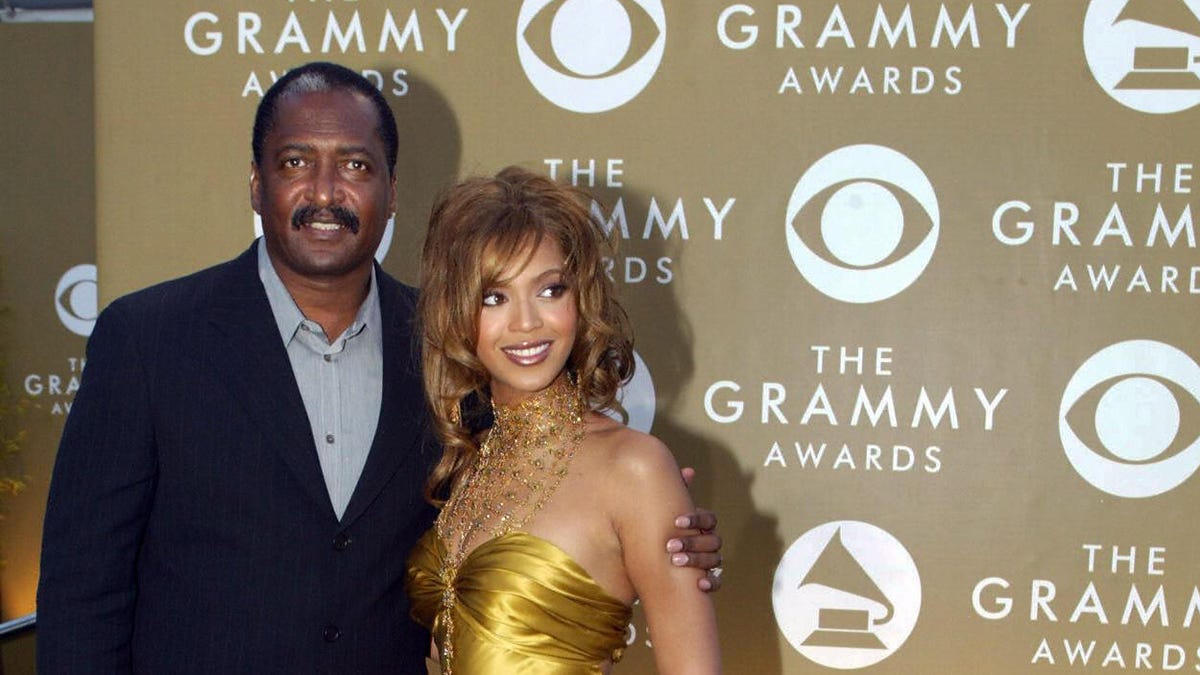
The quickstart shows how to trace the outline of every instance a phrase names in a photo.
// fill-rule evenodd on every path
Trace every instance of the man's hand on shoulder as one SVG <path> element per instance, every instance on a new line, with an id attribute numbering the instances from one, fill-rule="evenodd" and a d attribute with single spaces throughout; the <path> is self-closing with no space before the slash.
<path id="1" fill-rule="evenodd" d="M 707 575 L 698 581 L 698 587 L 705 592 L 715 592 L 721 587 L 722 557 L 720 551 L 722 544 L 721 538 L 715 531 L 717 524 L 717 514 L 707 510 L 698 508 L 694 512 L 676 517 L 675 526 L 684 529 L 697 530 L 698 534 L 689 535 L 670 539 L 667 543 L 667 550 L 671 557 L 672 564 L 679 566 L 687 566 L 707 570 Z M 690 467 L 684 467 L 680 471 L 686 485 L 690 487 L 695 475 L 695 470 Z"/>

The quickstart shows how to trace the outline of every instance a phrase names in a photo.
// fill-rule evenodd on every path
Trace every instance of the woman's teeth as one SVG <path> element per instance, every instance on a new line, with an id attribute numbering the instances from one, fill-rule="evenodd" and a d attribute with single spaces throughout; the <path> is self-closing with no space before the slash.
<path id="1" fill-rule="evenodd" d="M 535 356 L 545 351 L 550 347 L 550 343 L 543 343 L 538 345 L 522 348 L 505 348 L 504 351 L 515 356 L 523 358 L 527 358 Z"/>

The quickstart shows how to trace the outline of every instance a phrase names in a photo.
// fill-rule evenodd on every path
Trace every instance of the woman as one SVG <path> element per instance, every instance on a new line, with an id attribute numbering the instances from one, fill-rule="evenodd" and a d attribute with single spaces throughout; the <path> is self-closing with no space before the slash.
<path id="1" fill-rule="evenodd" d="M 672 455 L 662 443 L 600 414 L 614 405 L 618 387 L 632 375 L 632 345 L 627 321 L 602 266 L 606 242 L 582 192 L 513 166 L 490 179 L 468 180 L 447 193 L 435 207 L 423 251 L 421 316 L 424 339 L 423 368 L 427 395 L 444 452 L 429 481 L 427 495 L 442 507 L 438 521 L 409 558 L 409 589 L 415 619 L 432 629 L 444 675 L 522 672 L 553 674 L 607 673 L 621 654 L 632 603 L 641 598 L 653 639 L 656 664 L 661 673 L 714 673 L 720 671 L 714 614 L 709 598 L 695 590 L 701 570 L 673 567 L 662 553 L 662 541 L 680 534 L 666 525 L 693 508 Z M 484 434 L 471 431 L 481 402 L 490 402 L 494 421 Z"/>

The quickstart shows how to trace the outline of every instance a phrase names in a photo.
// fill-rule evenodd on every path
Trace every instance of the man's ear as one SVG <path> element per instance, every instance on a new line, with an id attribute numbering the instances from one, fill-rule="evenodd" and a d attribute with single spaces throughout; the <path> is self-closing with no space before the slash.
<path id="1" fill-rule="evenodd" d="M 261 196 L 261 180 L 256 162 L 252 161 L 250 167 L 249 190 L 250 188 L 250 200 L 253 210 L 261 216 L 262 215 L 260 194 Z"/>
<path id="2" fill-rule="evenodd" d="M 390 182 L 390 190 L 388 204 L 388 210 L 389 216 L 394 217 L 396 211 L 397 197 L 396 191 L 397 183 L 397 177 L 393 172 Z"/>

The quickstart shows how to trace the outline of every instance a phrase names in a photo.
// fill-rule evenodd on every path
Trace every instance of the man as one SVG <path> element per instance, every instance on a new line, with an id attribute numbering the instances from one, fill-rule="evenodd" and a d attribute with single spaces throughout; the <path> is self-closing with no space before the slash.
<path id="1" fill-rule="evenodd" d="M 421 673 L 429 637 L 410 621 L 402 581 L 407 551 L 432 521 L 433 511 L 422 499 L 422 486 L 432 461 L 411 322 L 416 294 L 374 265 L 373 256 L 395 204 L 396 128 L 386 101 L 368 81 L 338 65 L 315 63 L 290 71 L 265 94 L 254 123 L 251 202 L 263 220 L 264 237 L 235 260 L 116 300 L 100 317 L 88 345 L 88 365 L 61 442 L 47 508 L 39 592 L 38 660 L 40 673 Z M 716 537 L 702 535 L 667 547 L 716 550 Z M 711 567 L 715 553 L 692 560 Z"/>

